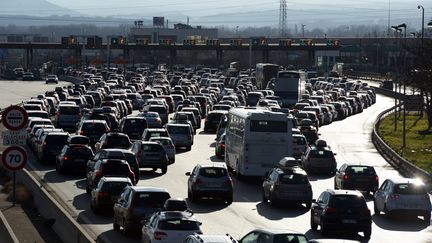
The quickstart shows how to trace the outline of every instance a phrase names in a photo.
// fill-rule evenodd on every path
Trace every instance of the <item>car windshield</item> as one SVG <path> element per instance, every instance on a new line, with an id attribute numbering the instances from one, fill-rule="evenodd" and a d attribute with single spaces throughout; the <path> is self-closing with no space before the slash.
<path id="1" fill-rule="evenodd" d="M 290 242 L 297 243 L 307 243 L 308 241 L 305 236 L 301 235 L 289 234 L 278 234 L 274 236 L 273 243 L 292 243 Z"/>
<path id="2" fill-rule="evenodd" d="M 163 150 L 163 147 L 159 145 L 155 144 L 145 144 L 142 146 L 142 150 L 146 152 L 159 152 Z"/>
<path id="3" fill-rule="evenodd" d="M 395 185 L 394 192 L 398 194 L 412 195 L 421 194 L 425 194 L 427 193 L 425 187 L 421 185 L 419 185 L 412 183 L 405 183 L 403 184 L 399 184 Z"/>
<path id="4" fill-rule="evenodd" d="M 227 176 L 227 170 L 223 168 L 211 167 L 207 167 L 209 168 L 201 168 L 199 175 L 202 176 L 210 178 L 216 178 L 223 177 Z"/>
<path id="5" fill-rule="evenodd" d="M 102 166 L 103 171 L 105 175 L 129 175 L 129 168 L 127 164 L 121 163 L 110 163 Z"/>
<path id="6" fill-rule="evenodd" d="M 351 166 L 346 169 L 346 173 L 350 174 L 361 175 L 374 175 L 376 174 L 374 169 L 373 167 L 365 166 Z"/>
<path id="7" fill-rule="evenodd" d="M 151 139 L 151 141 L 157 142 L 163 145 L 171 145 L 171 141 L 167 139 Z"/>
<path id="8" fill-rule="evenodd" d="M 112 136 L 110 137 L 109 138 L 109 142 L 110 146 L 114 146 L 116 147 L 118 146 L 124 148 L 128 148 L 130 146 L 130 142 L 128 138 L 124 136 Z"/>
<path id="9" fill-rule="evenodd" d="M 45 142 L 48 144 L 57 146 L 58 145 L 62 145 L 66 144 L 68 137 L 69 136 L 65 134 L 57 135 L 52 134 L 52 135 L 47 136 Z"/>
<path id="10" fill-rule="evenodd" d="M 128 119 L 125 121 L 124 128 L 127 129 L 131 129 L 135 128 L 138 129 L 146 128 L 147 126 L 146 120 L 144 119 Z"/>
<path id="11" fill-rule="evenodd" d="M 273 121 L 255 120 L 251 120 L 250 123 L 250 131 L 253 132 L 263 132 L 282 133 L 286 133 L 288 128 L 287 123 L 287 121 Z"/>
<path id="12" fill-rule="evenodd" d="M 308 179 L 306 175 L 298 174 L 284 174 L 280 176 L 280 180 L 281 184 L 295 184 L 297 185 L 306 184 L 308 183 Z"/>
<path id="13" fill-rule="evenodd" d="M 311 157 L 318 158 L 333 158 L 333 156 L 334 156 L 332 151 L 328 150 L 311 150 L 310 155 Z"/>
<path id="14" fill-rule="evenodd" d="M 73 146 L 72 148 L 71 146 L 69 153 L 79 154 L 85 156 L 93 156 L 93 152 L 92 151 L 89 147 L 81 146 Z"/>
<path id="15" fill-rule="evenodd" d="M 163 192 L 138 192 L 135 196 L 135 201 L 134 205 L 137 206 L 139 205 L 148 208 L 162 208 L 162 207 L 166 200 L 170 198 L 170 194 Z"/>
<path id="16" fill-rule="evenodd" d="M 61 106 L 59 109 L 59 113 L 65 115 L 76 115 L 80 113 L 80 110 L 78 106 L 74 107 L 76 106 Z"/>
<path id="17" fill-rule="evenodd" d="M 107 129 L 106 128 L 105 124 L 97 122 L 95 123 L 84 123 L 82 129 L 83 130 L 87 132 L 96 133 L 105 133 Z"/>
<path id="18" fill-rule="evenodd" d="M 132 185 L 128 182 L 105 182 L 102 187 L 102 191 L 109 192 L 114 195 L 120 195 L 121 191 L 127 186 L 131 186 Z"/>
<path id="19" fill-rule="evenodd" d="M 306 139 L 303 137 L 293 137 L 293 143 L 297 145 L 306 145 Z"/>
<path id="20" fill-rule="evenodd" d="M 188 134 L 189 132 L 189 127 L 185 126 L 173 126 L 169 125 L 168 127 L 167 125 L 167 129 L 169 133 L 170 134 Z"/>
<path id="21" fill-rule="evenodd" d="M 365 208 L 367 207 L 365 199 L 359 196 L 355 195 L 335 195 L 331 197 L 329 205 L 336 208 L 348 208 L 346 207 L 353 208 Z"/>
<path id="22" fill-rule="evenodd" d="M 199 230 L 199 226 L 198 222 L 193 220 L 179 219 L 170 219 L 168 220 L 163 220 L 159 221 L 158 228 L 162 230 L 190 231 Z"/>
<path id="23" fill-rule="evenodd" d="M 149 107 L 149 111 L 158 112 L 156 113 L 162 114 L 166 114 L 167 112 L 166 108 L 162 107 L 158 107 L 154 106 L 153 107 Z"/>

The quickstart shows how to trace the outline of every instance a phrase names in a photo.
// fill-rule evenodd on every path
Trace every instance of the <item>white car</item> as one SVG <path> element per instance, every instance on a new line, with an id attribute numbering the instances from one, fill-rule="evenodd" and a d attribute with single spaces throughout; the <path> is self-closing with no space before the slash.
<path id="1" fill-rule="evenodd" d="M 200 227 L 201 223 L 194 218 L 190 212 L 170 211 L 161 211 L 153 214 L 149 220 L 144 222 L 142 229 L 142 233 L 141 242 L 144 243 L 178 243 L 184 241 L 189 235 L 193 235 L 195 233 L 202 234 Z"/>
<path id="2" fill-rule="evenodd" d="M 187 237 L 184 243 L 238 243 L 238 241 L 228 234 L 224 235 L 205 235 L 195 234 Z"/>
<path id="3" fill-rule="evenodd" d="M 56 83 L 57 85 L 58 81 L 58 77 L 55 75 L 48 75 L 46 79 L 46 84 L 50 83 L 53 82 L 51 83 Z"/>
<path id="4" fill-rule="evenodd" d="M 394 213 L 403 213 L 401 212 L 412 214 L 416 216 L 423 216 L 425 223 L 430 224 L 431 214 L 431 202 L 425 185 L 419 179 L 403 178 L 396 179 L 388 179 L 383 182 L 381 186 L 374 195 L 374 210 L 375 214 L 379 214 L 380 212 L 384 212 L 388 216 Z"/>

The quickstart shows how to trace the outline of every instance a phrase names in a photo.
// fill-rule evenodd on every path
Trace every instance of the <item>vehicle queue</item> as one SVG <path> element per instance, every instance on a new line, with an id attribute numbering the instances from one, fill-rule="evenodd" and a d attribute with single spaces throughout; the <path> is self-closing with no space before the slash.
<path id="1" fill-rule="evenodd" d="M 41 163 L 54 165 L 59 174 L 80 173 L 86 177 L 86 190 L 91 196 L 91 208 L 96 214 L 103 210 L 113 212 L 113 228 L 128 235 L 134 232 L 141 232 L 142 242 L 191 242 L 195 239 L 205 239 L 199 223 L 187 208 L 175 206 L 165 211 L 163 206 L 171 196 L 165 188 L 136 186 L 142 169 L 160 170 L 162 176 L 175 161 L 175 153 L 180 150 L 188 151 L 192 149 L 197 131 L 204 119 L 204 132 L 216 134 L 215 154 L 224 159 L 225 163 L 197 164 L 186 174 L 188 197 L 192 203 L 199 203 L 202 199 L 219 201 L 229 204 L 233 201 L 233 176 L 243 180 L 252 176 L 262 179 L 262 200 L 273 205 L 303 204 L 311 210 L 311 229 L 320 231 L 324 235 L 333 230 L 343 228 L 362 233 L 366 239 L 371 237 L 371 213 L 367 208 L 364 196 L 356 190 L 374 193 L 374 210 L 376 214 L 384 212 L 387 216 L 399 211 L 408 211 L 424 217 L 425 223 L 430 221 L 430 201 L 423 184 L 415 180 L 387 180 L 379 188 L 379 179 L 373 168 L 354 164 L 344 164 L 338 170 L 335 155 L 324 140 L 319 139 L 319 127 L 359 113 L 376 102 L 375 91 L 363 82 L 331 77 L 310 78 L 304 85 L 306 91 L 292 107 L 285 107 L 271 89 L 257 90 L 253 82 L 253 74 L 243 72 L 237 77 L 225 77 L 223 71 L 215 69 L 195 70 L 190 69 L 181 71 L 147 71 L 136 72 L 127 79 L 121 73 L 109 72 L 81 73 L 83 81 L 70 87 L 58 87 L 23 103 L 23 107 L 29 111 L 28 144 Z M 297 232 L 271 230 L 257 230 L 245 236 L 240 242 L 307 242 L 307 237 Z M 325 190 L 317 199 L 312 199 L 311 188 L 307 175 L 326 172 L 334 177 L 334 189 Z M 236 242 L 232 237 L 223 235 L 220 242 Z M 183 198 L 180 204 L 188 204 Z"/>

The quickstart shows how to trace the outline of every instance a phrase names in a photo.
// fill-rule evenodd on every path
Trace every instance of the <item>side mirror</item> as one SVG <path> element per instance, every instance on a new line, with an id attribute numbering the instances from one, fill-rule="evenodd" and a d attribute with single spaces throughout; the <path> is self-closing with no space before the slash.
<path id="1" fill-rule="evenodd" d="M 317 200 L 316 199 L 312 199 L 311 203 L 312 202 L 313 203 L 317 203 Z"/>
<path id="2" fill-rule="evenodd" d="M 321 133 L 318 133 L 318 136 L 321 136 Z"/>
<path id="3" fill-rule="evenodd" d="M 337 153 L 333 153 L 333 155 L 337 155 Z"/>
<path id="4" fill-rule="evenodd" d="M 191 174 L 191 172 L 186 172 L 185 174 L 186 176 L 190 176 Z"/>

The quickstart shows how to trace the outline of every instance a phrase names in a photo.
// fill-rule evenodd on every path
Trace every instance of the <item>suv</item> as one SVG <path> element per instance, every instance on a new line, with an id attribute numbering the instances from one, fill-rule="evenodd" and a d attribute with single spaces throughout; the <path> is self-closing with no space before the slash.
<path id="1" fill-rule="evenodd" d="M 385 180 L 374 196 L 374 211 L 377 215 L 383 212 L 388 216 L 390 216 L 394 213 L 404 213 L 423 216 L 426 224 L 430 225 L 431 213 L 431 202 L 425 184 L 417 179 L 405 178 L 401 178 L 399 179 L 389 179 Z"/>
<path id="2" fill-rule="evenodd" d="M 305 153 L 301 158 L 303 167 L 308 173 L 312 172 L 327 173 L 334 174 L 336 170 L 337 163 L 335 157 L 336 153 L 333 153 L 329 146 L 320 146 L 309 146 Z"/>
<path id="3" fill-rule="evenodd" d="M 116 202 L 119 196 L 123 189 L 127 186 L 132 186 L 133 184 L 129 178 L 121 177 L 102 177 L 99 182 L 97 186 L 91 191 L 91 209 L 95 214 L 99 213 L 103 209 L 108 209 L 111 211 L 115 202 Z"/>
<path id="4" fill-rule="evenodd" d="M 371 228 L 372 220 L 370 211 L 367 206 L 365 198 L 359 191 L 347 190 L 334 190 L 328 189 L 320 194 L 317 200 L 313 199 L 312 202 L 310 223 L 312 230 L 317 230 L 319 224 L 322 235 L 326 235 L 329 230 L 339 230 L 346 231 L 363 232 L 365 238 L 369 239 L 371 235 Z"/>
<path id="5" fill-rule="evenodd" d="M 129 138 L 126 134 L 122 133 L 113 132 L 109 132 L 102 135 L 99 140 L 95 145 L 95 151 L 99 151 L 101 149 L 117 148 L 122 149 L 129 149 L 131 145 L 131 142 Z"/>
<path id="6" fill-rule="evenodd" d="M 169 160 L 167 154 L 164 149 L 163 145 L 157 142 L 143 141 L 139 140 L 132 145 L 131 150 L 136 155 L 136 159 L 138 162 L 140 168 L 152 168 L 153 171 L 156 171 L 159 167 L 163 175 L 167 172 L 168 162 Z"/>
<path id="7" fill-rule="evenodd" d="M 148 242 L 153 243 L 162 241 L 165 242 L 180 242 L 186 239 L 190 235 L 195 233 L 202 234 L 200 227 L 202 223 L 198 221 L 193 217 L 191 213 L 187 212 L 175 211 L 163 211 L 161 212 L 156 212 L 149 220 L 145 222 L 142 228 L 142 235 L 141 242 Z"/>
<path id="8" fill-rule="evenodd" d="M 109 127 L 106 121 L 102 120 L 83 120 L 85 121 L 81 121 L 76 132 L 76 134 L 82 135 L 87 137 L 90 139 L 90 143 L 93 145 L 97 144 L 96 143 L 105 132 L 106 134 L 109 130 Z"/>
<path id="9" fill-rule="evenodd" d="M 210 111 L 207 116 L 205 122 L 204 127 L 204 131 L 207 132 L 213 131 L 216 132 L 219 124 L 222 117 L 228 113 L 228 111 L 220 110 L 216 110 L 214 111 Z"/>
<path id="10" fill-rule="evenodd" d="M 301 157 L 306 151 L 309 145 L 305 136 L 301 134 L 293 134 L 292 137 L 293 137 L 292 142 L 293 140 L 292 153 L 294 158 L 301 158 Z"/>
<path id="11" fill-rule="evenodd" d="M 212 243 L 216 242 L 221 243 L 238 243 L 238 241 L 232 236 L 228 234 L 224 235 L 212 235 L 196 234 L 192 234 L 194 235 L 189 235 L 183 243 Z"/>
<path id="12" fill-rule="evenodd" d="M 344 189 L 357 190 L 375 193 L 378 188 L 379 178 L 372 166 L 343 164 L 340 168 L 336 173 L 334 179 L 334 189 Z"/>
<path id="13" fill-rule="evenodd" d="M 293 167 L 281 167 L 272 169 L 267 175 L 264 179 L 262 186 L 262 196 L 263 202 L 267 202 L 269 200 L 271 205 L 275 205 L 279 202 L 284 202 L 301 204 L 304 203 L 309 210 L 312 200 L 312 188 L 307 176 L 306 172 L 298 166 Z"/>
<path id="14" fill-rule="evenodd" d="M 117 201 L 114 205 L 113 229 L 118 231 L 122 226 L 125 234 L 128 234 L 132 231 L 136 231 L 141 230 L 142 225 L 141 222 L 142 219 L 148 219 L 163 206 L 164 202 L 171 197 L 167 190 L 163 188 L 149 187 L 127 186 L 123 190 Z"/>
<path id="15" fill-rule="evenodd" d="M 185 176 L 189 176 L 188 183 L 188 197 L 195 203 L 199 198 L 204 197 L 221 198 L 229 204 L 231 204 L 233 200 L 233 183 L 225 164 L 214 163 L 212 164 L 200 165 L 196 165 L 192 172 L 187 172 Z"/>
<path id="16" fill-rule="evenodd" d="M 80 144 L 69 144 L 64 146 L 60 153 L 56 158 L 56 171 L 60 174 L 64 174 L 69 171 L 80 172 L 85 172 L 87 160 L 93 158 L 94 155 L 92 150 L 89 146 Z"/>
<path id="17" fill-rule="evenodd" d="M 56 155 L 59 154 L 62 149 L 64 145 L 66 145 L 69 135 L 67 132 L 51 132 L 49 133 L 45 133 L 42 138 L 41 137 L 40 143 L 37 148 L 37 156 L 40 162 L 43 163 L 52 162 L 50 161 L 55 162 Z"/>
<path id="18" fill-rule="evenodd" d="M 56 122 L 56 127 L 61 128 L 70 129 L 74 130 L 76 128 L 76 124 L 80 121 L 81 117 L 81 111 L 79 106 L 78 105 L 66 104 L 60 104 L 58 107 L 55 118 Z"/>
<path id="19" fill-rule="evenodd" d="M 152 137 L 170 137 L 169 133 L 168 132 L 165 128 L 146 128 L 142 134 L 141 140 L 146 141 L 150 141 L 148 140 Z"/>
<path id="20" fill-rule="evenodd" d="M 105 176 L 118 177 L 128 177 L 132 182 L 136 182 L 134 173 L 131 169 L 127 161 L 116 159 L 102 159 L 104 160 L 99 160 L 91 166 L 91 164 L 87 163 L 86 170 L 86 175 L 87 181 L 86 192 L 89 193 L 95 187 L 96 187 L 99 182 L 100 178 Z"/>
<path id="21" fill-rule="evenodd" d="M 142 134 L 147 127 L 147 122 L 145 118 L 143 117 L 134 117 L 128 116 L 130 117 L 125 117 L 121 119 L 119 123 L 119 127 L 120 131 L 128 135 L 131 140 L 138 140 L 140 139 Z"/>
<path id="22" fill-rule="evenodd" d="M 182 124 L 170 123 L 165 126 L 167 131 L 173 142 L 176 148 L 185 147 L 187 151 L 188 150 L 191 150 L 193 143 L 194 138 L 193 133 L 193 131 L 188 124 Z"/>

